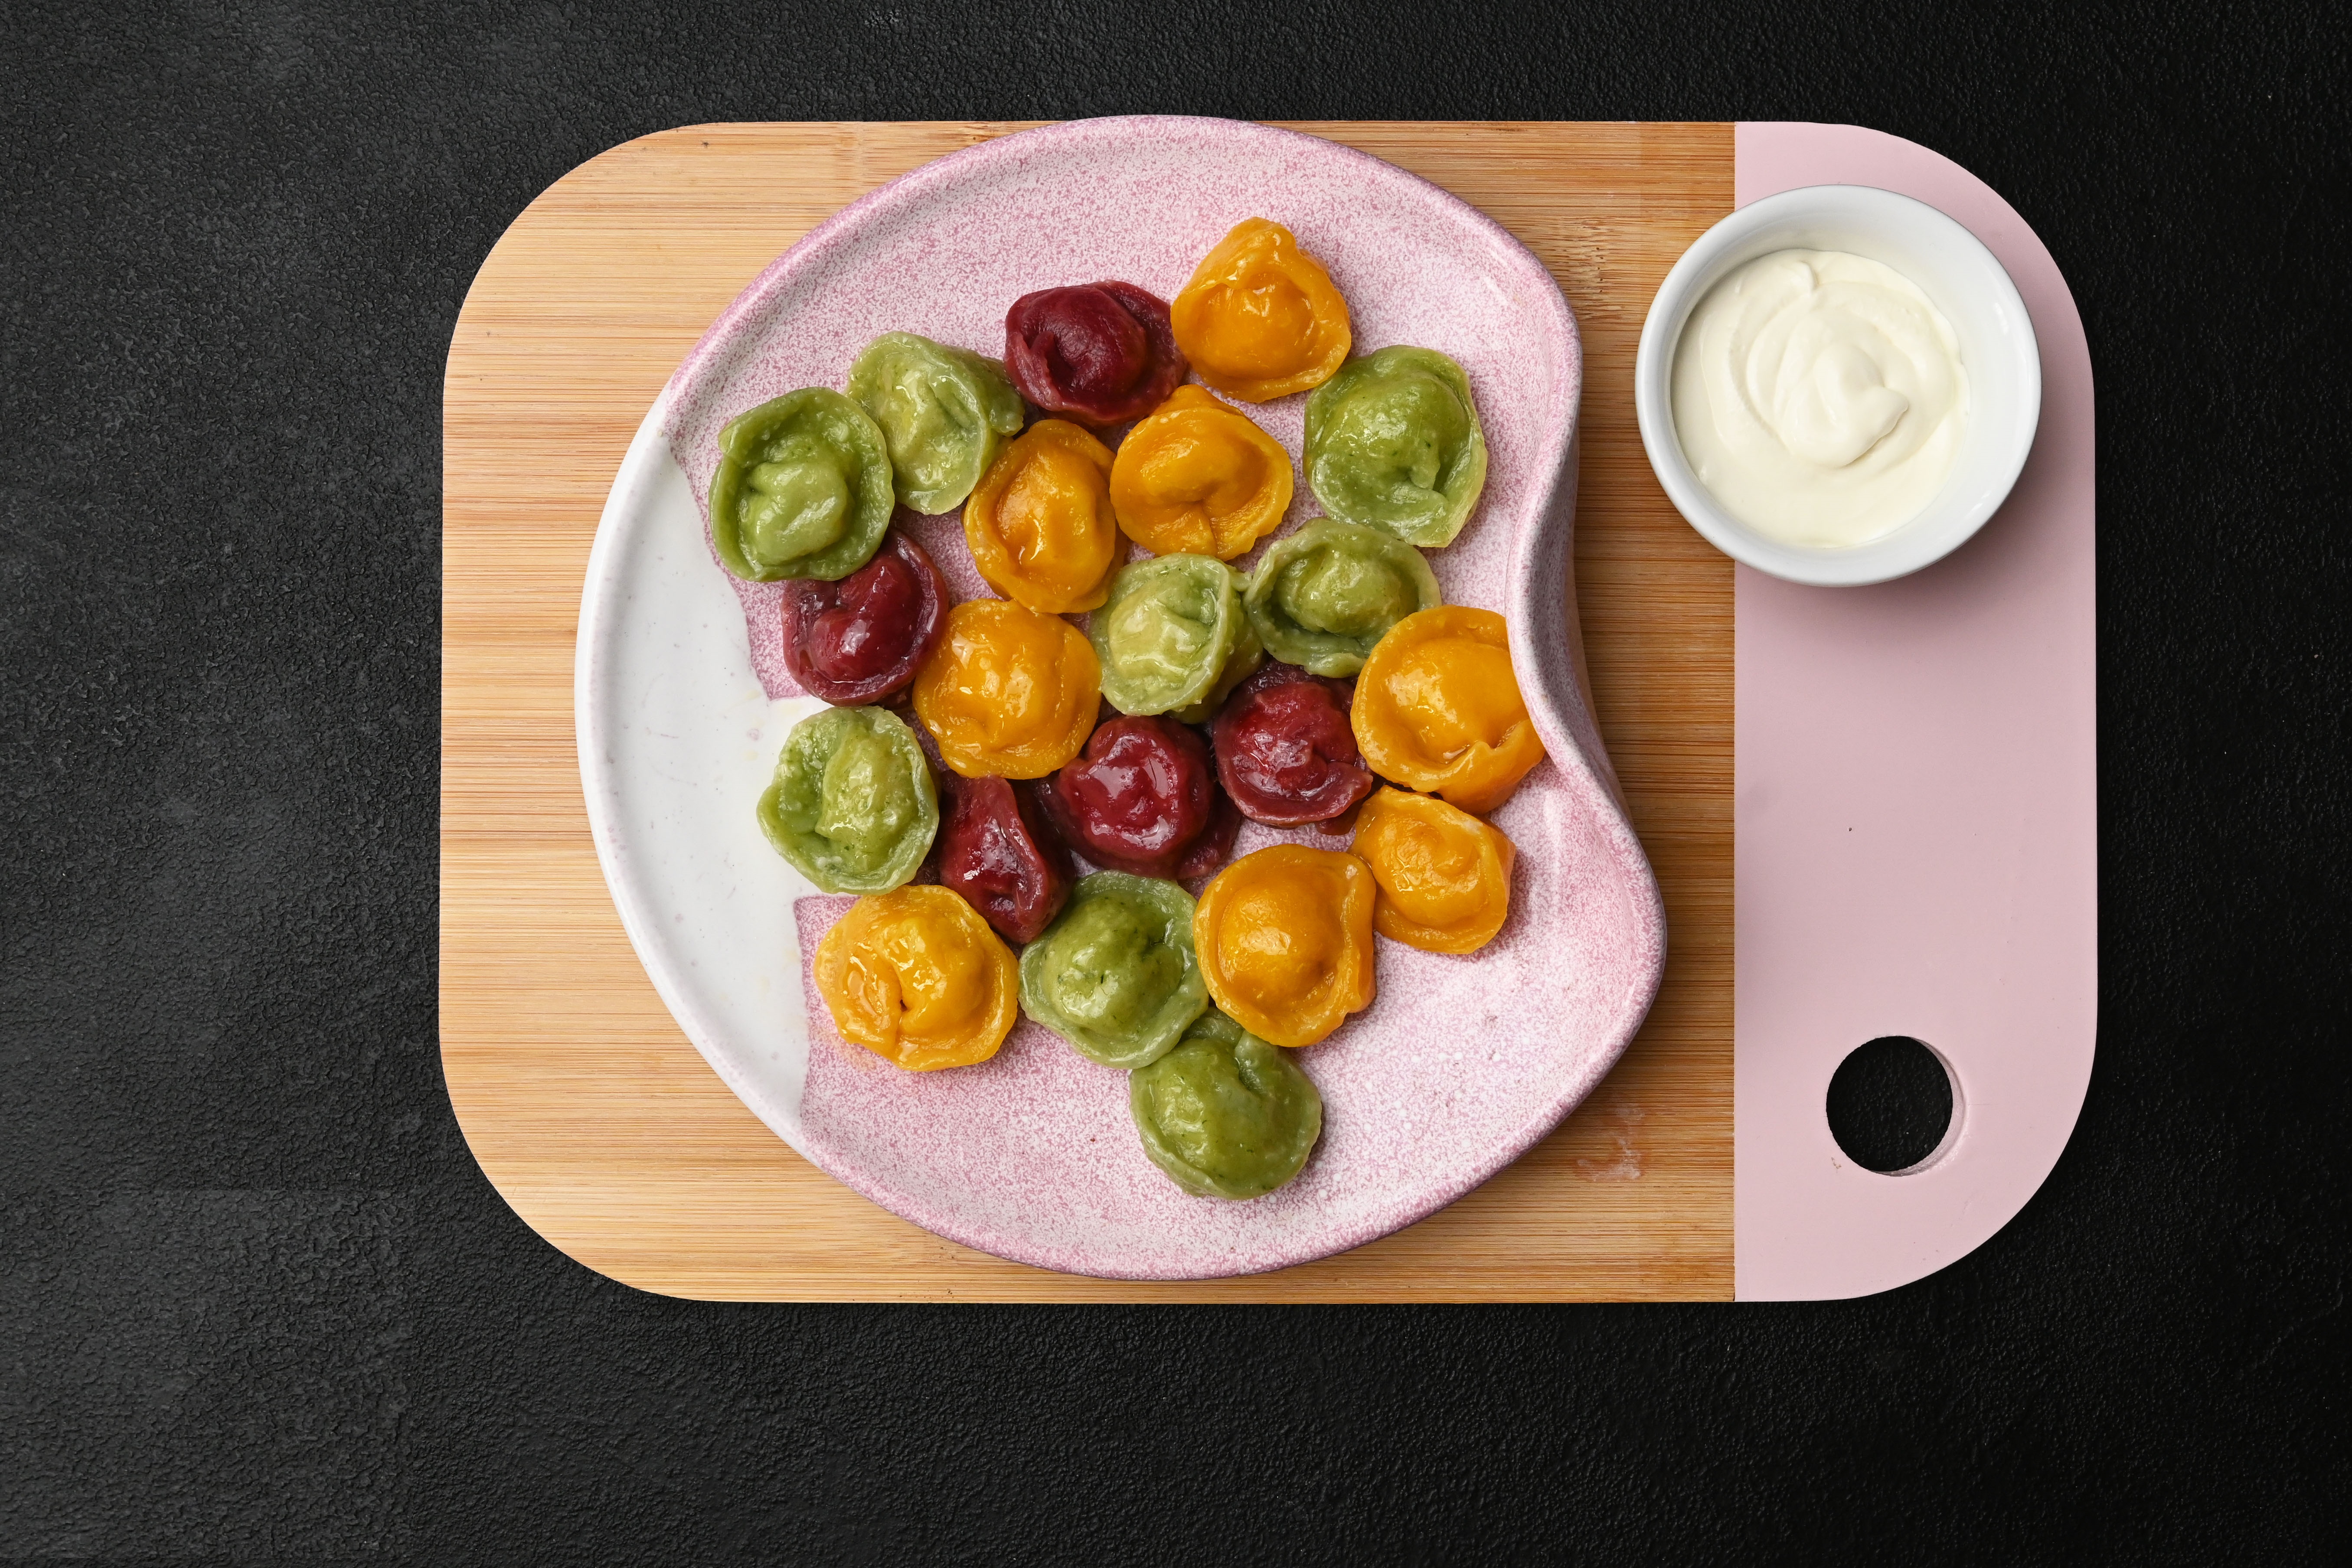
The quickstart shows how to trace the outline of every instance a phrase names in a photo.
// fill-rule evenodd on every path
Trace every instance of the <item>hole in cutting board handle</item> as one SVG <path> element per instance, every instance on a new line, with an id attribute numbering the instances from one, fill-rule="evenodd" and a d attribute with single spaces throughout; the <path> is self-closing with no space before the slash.
<path id="1" fill-rule="evenodd" d="M 1873 1038 L 1849 1054 L 1832 1075 L 1826 1095 L 1826 1116 L 1833 1138 L 1848 1157 L 1865 1170 L 1885 1174 L 1905 1174 L 1926 1165 L 1945 1150 L 1957 1128 L 1958 1098 L 1956 1080 L 1940 1055 L 1922 1042 L 1910 1037 L 1890 1036 Z"/>

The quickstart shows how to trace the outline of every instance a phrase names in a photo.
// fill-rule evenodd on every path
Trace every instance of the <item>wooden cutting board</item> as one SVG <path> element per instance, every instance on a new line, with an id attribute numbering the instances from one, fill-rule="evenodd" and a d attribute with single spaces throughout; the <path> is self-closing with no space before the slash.
<path id="1" fill-rule="evenodd" d="M 572 725 L 573 641 L 586 559 L 607 489 L 634 432 L 677 363 L 741 287 L 815 224 L 859 195 L 935 157 L 1021 126 L 993 123 L 719 125 L 665 132 L 609 151 L 560 180 L 517 218 L 486 259 L 457 320 L 445 384 L 440 1019 L 446 1087 L 472 1152 L 500 1194 L 549 1242 L 587 1266 L 646 1290 L 713 1300 L 1248 1300 L 1728 1299 L 1732 1296 L 1732 568 L 1675 515 L 1652 477 L 1633 423 L 1632 381 L 1636 339 L 1654 289 L 1682 249 L 1734 205 L 1731 125 L 1312 122 L 1293 127 L 1361 148 L 1448 188 L 1504 224 L 1547 264 L 1576 310 L 1587 356 L 1575 569 L 1599 721 L 1665 898 L 1671 940 L 1664 982 L 1644 1029 L 1599 1091 L 1550 1137 L 1481 1188 L 1417 1225 L 1351 1252 L 1269 1276 L 1148 1284 L 1063 1276 L 999 1260 L 938 1238 L 872 1205 L 801 1160 L 734 1099 L 676 1026 L 634 956 L 600 875 L 583 803 Z"/>

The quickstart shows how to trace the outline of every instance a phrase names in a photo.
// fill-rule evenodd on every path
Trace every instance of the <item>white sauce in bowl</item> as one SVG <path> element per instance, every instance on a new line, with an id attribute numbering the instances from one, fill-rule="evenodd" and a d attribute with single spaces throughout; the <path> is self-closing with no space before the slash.
<path id="1" fill-rule="evenodd" d="M 1915 517 L 1935 499 L 1953 466 L 1969 414 L 1969 382 L 1952 326 L 1907 278 L 1881 263 L 1845 252 L 1790 250 L 1770 253 L 1741 267 L 1717 283 L 1691 312 L 1676 345 L 1671 388 L 1674 426 L 1686 461 L 1716 500 L 1738 521 L 1784 544 L 1846 548 L 1881 537 Z"/>

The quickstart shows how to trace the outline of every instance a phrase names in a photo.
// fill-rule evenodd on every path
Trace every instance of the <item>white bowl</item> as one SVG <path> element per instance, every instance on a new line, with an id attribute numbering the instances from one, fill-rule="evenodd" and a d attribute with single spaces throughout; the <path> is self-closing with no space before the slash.
<path id="1" fill-rule="evenodd" d="M 1972 536 L 2005 500 L 2032 446 L 2041 405 L 2041 365 L 2032 321 L 2010 277 L 1986 247 L 1954 219 L 1912 198 L 1868 186 L 1821 185 L 1789 191 L 1741 207 L 1701 236 L 1672 268 L 1653 300 L 1640 341 L 1635 373 L 1636 412 L 1645 451 L 1669 499 L 1699 532 L 1731 557 L 1786 580 L 1818 585 L 1860 585 L 1896 578 L 1937 562 Z M 1832 548 L 1795 546 L 1769 538 L 1733 518 L 1701 483 L 1684 455 L 1673 418 L 1671 387 L 1675 345 L 1692 310 L 1722 278 L 1758 257 L 1790 248 L 1844 251 L 1879 261 L 1908 278 L 1937 305 L 1957 335 L 1969 385 L 1969 422 L 1950 472 L 1937 496 L 1908 521 L 1864 544 Z"/>

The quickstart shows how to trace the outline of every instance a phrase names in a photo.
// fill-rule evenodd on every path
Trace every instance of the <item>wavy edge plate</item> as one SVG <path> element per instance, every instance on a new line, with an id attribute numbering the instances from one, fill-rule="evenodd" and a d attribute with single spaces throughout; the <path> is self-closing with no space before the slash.
<path id="1" fill-rule="evenodd" d="M 1207 1278 L 1274 1269 L 1345 1250 L 1414 1222 L 1475 1187 L 1545 1136 L 1606 1077 L 1643 1022 L 1663 975 L 1666 925 L 1657 884 L 1625 815 L 1586 694 L 1571 572 L 1581 351 L 1573 314 L 1543 265 L 1500 226 L 1446 191 L 1367 153 L 1300 133 L 1243 122 L 1188 117 L 1129 117 L 1069 122 L 1009 135 L 952 153 L 865 195 L 823 223 L 763 271 L 719 317 L 681 365 L 634 437 L 600 521 L 583 589 L 574 672 L 574 709 L 583 784 L 598 859 L 632 944 L 666 1005 L 722 1081 L 787 1144 L 882 1206 L 947 1238 L 1020 1262 L 1114 1279 Z M 813 704 L 768 703 L 748 665 L 740 612 L 704 537 L 694 493 L 670 450 L 668 434 L 696 396 L 707 394 L 762 313 L 805 276 L 839 261 L 871 224 L 895 222 L 961 183 L 1056 153 L 1115 153 L 1125 138 L 1207 138 L 1260 156 L 1324 161 L 1351 178 L 1405 193 L 1520 270 L 1534 297 L 1547 302 L 1561 351 L 1552 378 L 1565 413 L 1528 466 L 1548 479 L 1513 521 L 1505 594 L 1514 666 L 1536 724 L 1570 796 L 1599 832 L 1627 894 L 1627 970 L 1609 1026 L 1583 1045 L 1581 1062 L 1516 1129 L 1375 1220 L 1318 1232 L 1312 1239 L 1175 1269 L 1079 1256 L 1022 1236 L 984 1231 L 898 1190 L 874 1171 L 837 1169 L 812 1152 L 798 1116 L 808 1046 L 807 1021 L 790 1002 L 778 1005 L 772 977 L 709 976 L 700 964 L 709 912 L 677 893 L 681 879 L 743 876 L 740 835 L 708 837 L 682 856 L 649 854 L 663 829 L 639 809 L 663 789 L 657 759 L 631 738 L 654 732 L 607 710 L 637 671 L 624 668 L 629 612 L 659 579 L 688 610 L 662 627 L 677 654 L 709 658 L 730 647 L 741 672 L 733 690 L 683 685 L 664 712 L 674 724 L 740 727 L 750 756 L 772 759 L 786 728 Z M 728 922 L 734 937 L 764 937 L 800 965 L 789 900 L 764 932 Z M 657 526 L 682 514 L 695 520 L 690 538 Z"/>

